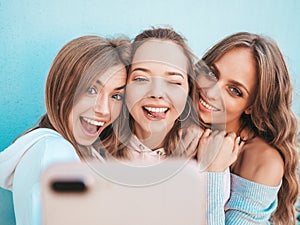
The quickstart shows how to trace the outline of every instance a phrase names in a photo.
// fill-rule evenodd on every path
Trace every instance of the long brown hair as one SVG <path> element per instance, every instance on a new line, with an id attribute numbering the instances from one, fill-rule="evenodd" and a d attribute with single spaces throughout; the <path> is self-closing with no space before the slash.
<path id="1" fill-rule="evenodd" d="M 74 146 L 78 155 L 82 157 L 82 154 L 68 125 L 68 118 L 73 106 L 77 102 L 79 98 L 86 89 L 97 76 L 113 66 L 122 64 L 125 66 L 129 65 L 131 45 L 129 39 L 125 38 L 108 39 L 97 36 L 82 36 L 67 43 L 58 53 L 53 62 L 47 77 L 45 91 L 46 114 L 41 118 L 39 123 L 38 128 L 49 128 L 55 130 L 59 133 Z"/>
<path id="2" fill-rule="evenodd" d="M 283 56 L 276 42 L 270 38 L 245 32 L 241 32 L 232 35 L 224 39 L 209 50 L 202 58 L 209 67 L 227 52 L 235 48 L 241 47 L 251 49 L 255 61 L 258 80 L 258 90 L 252 105 L 252 111 L 251 115 L 242 114 L 241 119 L 241 126 L 239 132 L 246 128 L 250 129 L 257 136 L 262 138 L 279 151 L 284 161 L 284 174 L 281 187 L 278 194 L 278 206 L 272 217 L 274 224 L 287 225 L 295 224 L 296 219 L 295 217 L 294 204 L 297 200 L 299 188 L 296 169 L 298 164 L 297 144 L 296 137 L 298 129 L 298 122 L 291 108 L 292 100 L 292 87 L 289 73 Z"/>
<path id="3" fill-rule="evenodd" d="M 180 137 L 178 131 L 180 128 L 184 128 L 188 127 L 191 123 L 198 124 L 198 118 L 196 110 L 195 111 L 194 100 L 196 95 L 194 73 L 194 56 L 189 48 L 185 42 L 185 39 L 180 35 L 170 28 L 154 28 L 144 31 L 135 38 L 132 45 L 132 55 L 131 59 L 133 59 L 135 53 L 138 48 L 146 41 L 151 39 L 166 40 L 171 41 L 181 47 L 183 52 L 187 59 L 188 68 L 187 68 L 189 88 L 189 96 L 186 103 L 185 108 L 180 118 L 184 118 L 184 121 L 176 120 L 173 126 L 164 139 L 163 145 L 167 156 L 174 156 L 185 155 L 184 148 L 180 140 Z M 124 106 L 121 114 L 119 119 L 113 125 L 119 139 L 107 138 L 108 143 L 104 142 L 107 147 L 108 152 L 113 156 L 119 158 L 128 158 L 127 143 L 129 139 L 132 134 L 133 124 L 133 119 L 129 113 L 127 108 L 128 107 Z"/>

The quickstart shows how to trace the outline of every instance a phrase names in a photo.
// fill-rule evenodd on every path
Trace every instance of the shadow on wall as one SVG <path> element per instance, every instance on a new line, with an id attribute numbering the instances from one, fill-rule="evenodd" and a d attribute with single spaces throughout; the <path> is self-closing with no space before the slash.
<path id="1" fill-rule="evenodd" d="M 15 219 L 13 207 L 12 193 L 10 191 L 0 188 L 0 225 L 15 225 Z"/>

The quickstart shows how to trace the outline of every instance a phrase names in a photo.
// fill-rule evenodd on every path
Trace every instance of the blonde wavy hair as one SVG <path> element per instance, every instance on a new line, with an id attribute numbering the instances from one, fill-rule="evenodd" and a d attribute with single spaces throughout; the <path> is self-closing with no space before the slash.
<path id="1" fill-rule="evenodd" d="M 246 128 L 251 129 L 256 135 L 262 138 L 279 151 L 284 161 L 284 174 L 281 187 L 278 194 L 278 206 L 271 219 L 274 224 L 283 225 L 291 225 L 296 223 L 294 205 L 298 197 L 299 187 L 297 174 L 298 156 L 297 149 L 300 145 L 297 143 L 298 121 L 291 108 L 292 100 L 292 86 L 289 73 L 283 56 L 276 42 L 270 38 L 245 32 L 241 32 L 232 35 L 224 39 L 209 50 L 202 58 L 209 67 L 227 52 L 234 48 L 243 47 L 251 50 L 256 63 L 256 67 L 258 80 L 258 90 L 255 97 L 252 108 L 253 108 L 251 115 L 242 114 L 241 119 L 241 125 L 239 132 Z"/>

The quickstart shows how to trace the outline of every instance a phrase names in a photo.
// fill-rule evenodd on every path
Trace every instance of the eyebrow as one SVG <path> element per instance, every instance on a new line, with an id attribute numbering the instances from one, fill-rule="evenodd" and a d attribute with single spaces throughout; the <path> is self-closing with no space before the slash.
<path id="1" fill-rule="evenodd" d="M 247 88 L 242 84 L 241 83 L 234 80 L 229 80 L 229 82 L 244 89 L 248 94 L 249 96 L 250 94 Z"/>
<path id="2" fill-rule="evenodd" d="M 145 68 L 139 67 L 136 68 L 131 71 L 131 73 L 139 70 L 147 73 L 151 74 L 151 70 Z M 166 72 L 166 74 L 170 76 L 175 76 L 173 75 L 177 76 L 181 76 L 184 80 L 184 75 L 181 73 L 172 71 L 170 72 Z"/>
<path id="3" fill-rule="evenodd" d="M 249 96 L 250 94 L 247 88 L 241 83 L 237 81 L 233 80 L 229 80 L 230 83 L 237 86 L 242 88 L 246 91 Z M 214 71 L 211 71 L 217 74 L 219 76 L 220 76 L 220 72 L 215 64 L 212 65 Z"/>
<path id="4" fill-rule="evenodd" d="M 125 88 L 126 84 L 124 85 L 123 85 L 114 89 L 115 90 L 121 90 Z M 96 80 L 96 83 L 102 87 L 102 89 L 105 85 L 104 86 L 100 80 Z"/>

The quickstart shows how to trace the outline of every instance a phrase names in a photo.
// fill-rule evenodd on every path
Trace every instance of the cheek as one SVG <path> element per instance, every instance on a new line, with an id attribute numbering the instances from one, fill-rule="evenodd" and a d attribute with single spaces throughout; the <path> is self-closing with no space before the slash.
<path id="1" fill-rule="evenodd" d="M 120 114 L 122 107 L 122 102 L 116 102 L 118 103 L 111 104 L 110 109 L 111 118 L 111 122 L 112 122 L 117 119 Z"/>
<path id="2" fill-rule="evenodd" d="M 241 101 L 240 101 L 237 99 L 231 99 L 227 97 L 228 98 L 224 99 L 225 103 L 225 107 L 226 113 L 228 117 L 240 117 L 241 115 L 244 111 L 246 106 L 245 102 Z"/>
<path id="3" fill-rule="evenodd" d="M 77 103 L 74 103 L 73 107 L 72 108 L 68 117 L 68 127 L 73 134 L 74 134 L 74 128 L 76 129 L 78 125 L 80 115 L 83 113 L 84 113 L 90 109 L 93 105 L 94 102 L 87 98 L 81 97 Z"/>
<path id="4" fill-rule="evenodd" d="M 216 83 L 216 81 L 212 79 L 208 79 L 206 76 L 208 75 L 200 75 L 197 79 L 197 84 L 199 88 L 209 88 L 215 85 Z"/>
<path id="5" fill-rule="evenodd" d="M 169 95 L 169 99 L 173 102 L 172 103 L 176 110 L 179 116 L 182 113 L 185 107 L 187 101 L 188 95 L 188 87 L 186 86 L 187 87 L 173 88 L 168 90 Z"/>
<path id="6" fill-rule="evenodd" d="M 143 86 L 137 86 L 129 84 L 126 89 L 126 100 L 125 98 L 126 105 L 129 111 L 130 113 L 132 109 L 141 99 L 142 99 L 146 96 L 147 88 L 146 88 Z"/>

